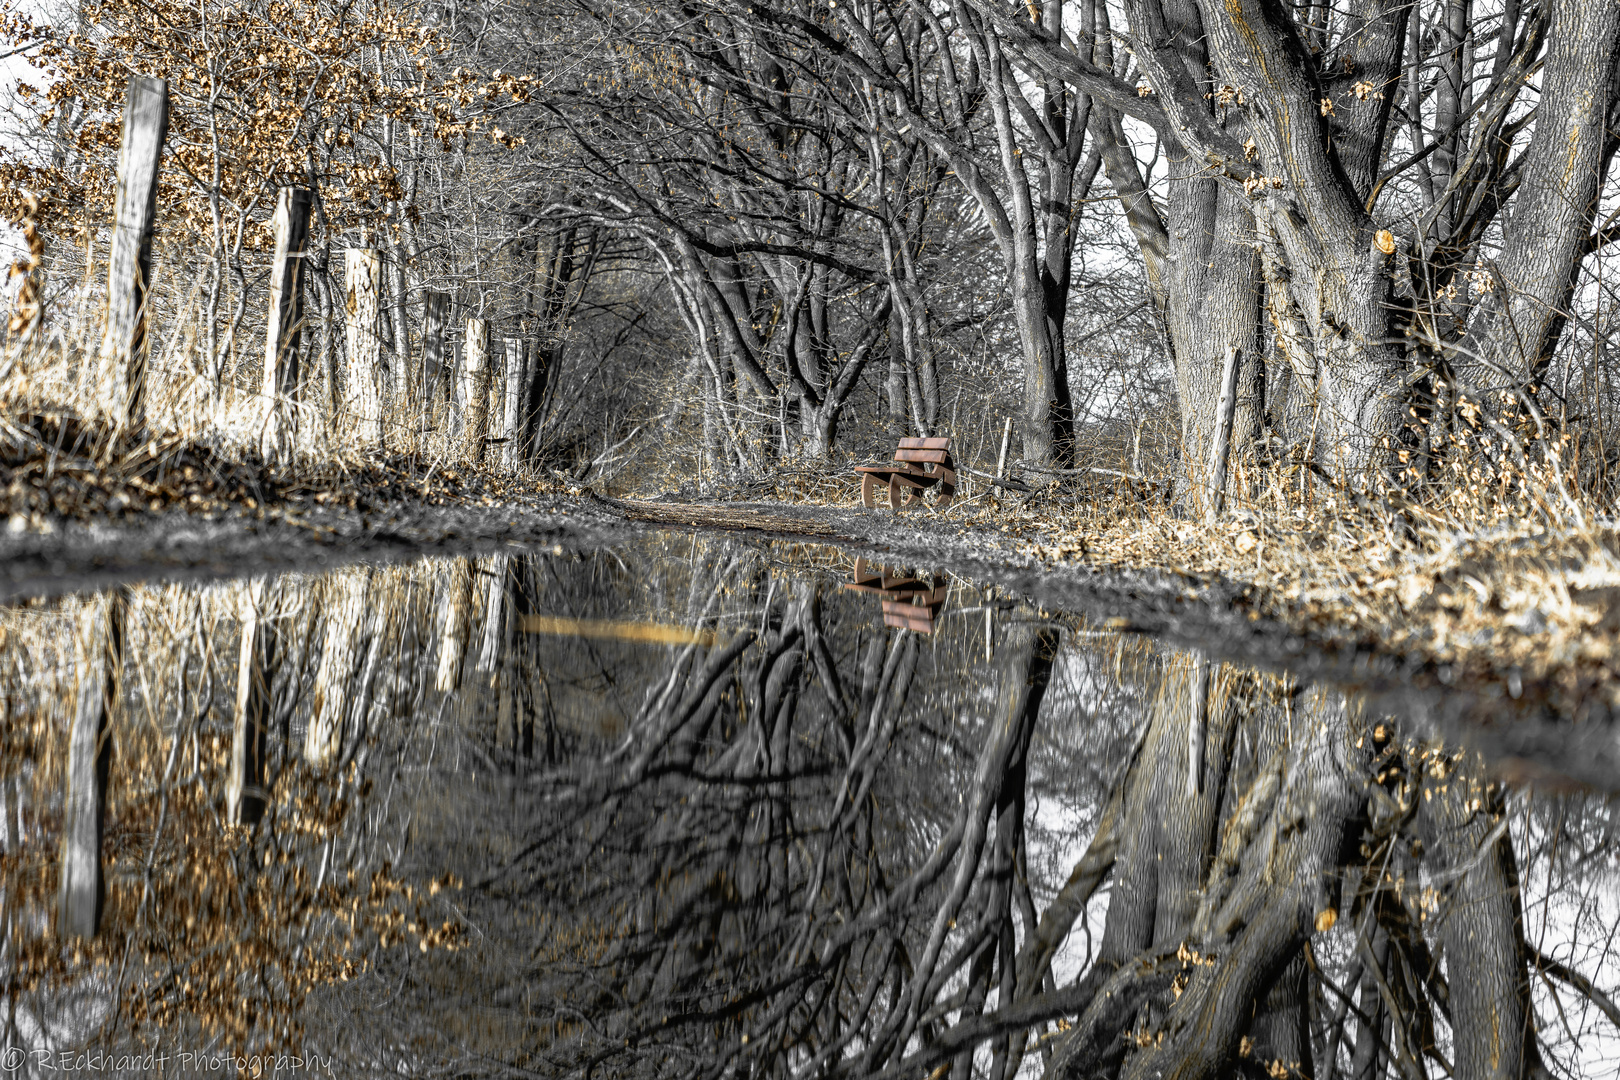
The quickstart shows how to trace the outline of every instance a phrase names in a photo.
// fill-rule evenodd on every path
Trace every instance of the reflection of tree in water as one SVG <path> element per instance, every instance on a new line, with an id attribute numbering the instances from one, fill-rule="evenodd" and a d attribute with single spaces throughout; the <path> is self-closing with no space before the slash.
<path id="1" fill-rule="evenodd" d="M 874 613 L 802 582 L 772 586 L 711 557 L 694 561 L 693 596 L 711 579 L 731 588 L 704 616 L 721 630 L 715 646 L 676 649 L 623 695 L 639 702 L 622 728 L 574 733 L 557 765 L 528 772 L 518 788 L 513 854 L 484 878 L 483 904 L 539 921 L 534 954 L 504 975 L 522 994 L 531 1067 L 565 1074 L 593 1061 L 601 1074 L 936 1075 L 1379 1075 L 1527 1075 L 1572 1052 L 1576 1034 L 1545 1020 L 1603 995 L 1576 972 L 1528 953 L 1504 795 L 1475 762 L 1400 738 L 1392 726 L 1363 720 L 1335 697 L 1277 680 L 1082 635 L 1067 644 L 1039 623 L 1002 620 L 994 663 L 962 636 L 978 625 L 968 612 L 942 644 L 876 631 Z M 1036 803 L 1094 833 L 1058 879 L 1037 872 L 1053 859 L 1052 824 L 1033 816 Z M 1086 909 L 1107 915 L 1078 979 L 1056 979 L 1058 949 L 1082 952 Z M 551 653 L 547 680 L 579 679 L 590 665 Z M 1583 839 L 1596 864 L 1614 865 L 1601 831 Z M 1102 680 L 1122 660 L 1137 694 Z M 1605 828 L 1603 804 L 1579 802 Z M 1566 813 L 1561 828 L 1591 829 Z"/>
<path id="2" fill-rule="evenodd" d="M 819 550 L 672 539 L 590 556 L 516 553 L 211 589 L 131 593 L 108 822 L 109 920 L 90 950 L 105 971 L 134 947 L 122 1016 L 146 1034 L 207 1022 L 248 1046 L 284 1022 L 356 1072 L 452 1068 L 462 1075 L 881 1076 L 1526 1076 L 1581 1071 L 1616 1010 L 1608 998 L 1616 824 L 1611 805 L 1590 797 L 1517 796 L 1492 785 L 1479 762 L 1415 742 L 1326 693 L 1046 620 L 956 584 L 929 638 L 882 627 L 876 602 L 838 589 L 849 567 Z M 32 841 L 7 847 L 8 1001 L 34 1001 L 85 976 L 48 938 L 66 713 L 48 694 L 47 653 L 18 654 L 31 611 L 7 614 L 8 717 L 34 716 L 6 734 L 7 822 L 27 788 Z M 264 793 L 257 827 L 225 828 L 234 790 Z M 212 959 L 251 941 L 241 962 Z M 473 885 L 435 889 L 448 873 Z"/>

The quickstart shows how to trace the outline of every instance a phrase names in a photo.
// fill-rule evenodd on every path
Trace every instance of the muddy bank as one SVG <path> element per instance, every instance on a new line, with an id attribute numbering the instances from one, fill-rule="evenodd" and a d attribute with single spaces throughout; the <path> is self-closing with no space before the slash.
<path id="1" fill-rule="evenodd" d="M 73 592 L 131 580 L 191 580 L 288 570 L 320 570 L 355 561 L 388 562 L 428 555 L 490 551 L 509 545 L 592 549 L 630 539 L 649 528 L 730 532 L 755 538 L 825 543 L 884 562 L 951 572 L 1051 613 L 1126 632 L 1144 633 L 1236 663 L 1292 672 L 1303 680 L 1332 682 L 1362 694 L 1372 709 L 1405 717 L 1421 732 L 1463 738 L 1488 753 L 1505 779 L 1620 789 L 1620 727 L 1600 678 L 1568 670 L 1556 681 L 1525 680 L 1517 671 L 1439 663 L 1418 655 L 1396 655 L 1330 627 L 1313 631 L 1264 614 L 1250 587 L 1219 578 L 1039 561 L 1021 545 L 995 531 L 928 516 L 826 506 L 609 500 L 587 495 L 524 494 L 492 505 L 431 505 L 404 500 L 359 508 L 315 504 L 202 514 L 175 509 L 129 519 L 6 530 L 0 537 L 0 603 Z"/>

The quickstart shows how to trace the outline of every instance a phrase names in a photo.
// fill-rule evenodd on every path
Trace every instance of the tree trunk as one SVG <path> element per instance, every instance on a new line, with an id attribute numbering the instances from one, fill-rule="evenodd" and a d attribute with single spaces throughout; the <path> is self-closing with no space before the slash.
<path id="1" fill-rule="evenodd" d="M 1620 28 L 1620 4 L 1554 0 L 1549 45 L 1541 75 L 1535 129 L 1524 155 L 1524 172 L 1509 220 L 1505 223 L 1501 256 L 1489 273 L 1490 291 L 1479 305 L 1459 354 L 1460 377 L 1475 390 L 1531 388 L 1542 378 L 1563 328 L 1591 230 L 1604 171 L 1608 119 Z"/>

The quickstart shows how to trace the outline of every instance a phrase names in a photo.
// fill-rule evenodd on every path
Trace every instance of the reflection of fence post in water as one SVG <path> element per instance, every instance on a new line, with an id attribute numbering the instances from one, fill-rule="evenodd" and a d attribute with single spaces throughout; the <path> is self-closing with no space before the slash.
<path id="1" fill-rule="evenodd" d="M 511 556 L 497 555 L 489 559 L 484 625 L 480 650 L 476 664 L 476 672 L 487 677 L 492 685 L 505 650 L 508 624 L 507 595 Z"/>
<path id="2" fill-rule="evenodd" d="M 360 674 L 359 669 L 362 659 L 358 647 L 366 621 L 369 571 L 360 569 L 337 573 L 333 586 L 337 595 L 329 601 L 322 650 L 315 678 L 312 708 L 305 739 L 304 757 L 312 765 L 322 769 L 333 762 L 341 748 L 344 731 L 344 719 L 350 703 L 350 685 Z"/>
<path id="3" fill-rule="evenodd" d="M 1188 768 L 1187 779 L 1189 796 L 1196 796 L 1202 793 L 1202 772 L 1210 695 L 1211 665 L 1209 660 L 1201 656 L 1195 656 L 1192 662 L 1194 667 L 1190 695 L 1190 714 L 1188 740 Z"/>
<path id="4" fill-rule="evenodd" d="M 442 693 L 451 693 L 461 685 L 462 668 L 469 638 L 470 611 L 473 597 L 473 561 L 467 557 L 458 557 L 450 560 L 443 577 L 439 601 L 439 644 L 435 688 Z"/>
<path id="5" fill-rule="evenodd" d="M 105 329 L 100 351 L 102 367 L 111 369 L 112 404 L 127 422 L 139 425 L 145 418 L 147 307 L 151 270 L 151 254 L 161 154 L 168 127 L 168 88 L 165 80 L 135 77 L 129 81 L 119 159 L 114 220 L 108 260 L 108 303 Z"/>
<path id="6" fill-rule="evenodd" d="M 102 847 L 111 756 L 110 716 L 118 695 L 127 604 L 121 589 L 96 596 L 78 617 L 77 633 L 81 675 L 69 740 L 66 793 L 64 801 L 58 931 L 60 937 L 92 937 L 98 932 L 105 899 Z"/>
<path id="7" fill-rule="evenodd" d="M 507 593 L 503 605 L 505 623 L 496 679 L 498 690 L 497 745 L 511 748 L 515 760 L 532 756 L 536 707 L 534 680 L 544 676 L 533 662 L 533 648 L 528 635 L 519 633 L 534 610 L 538 590 L 535 555 L 512 556 L 506 577 Z"/>
<path id="8" fill-rule="evenodd" d="M 276 636 L 272 619 L 276 590 L 259 577 L 244 591 L 239 666 L 230 763 L 226 789 L 227 821 L 231 824 L 251 825 L 259 823 L 267 801 L 264 786 L 265 753 L 272 706 L 271 676 L 275 663 Z"/>

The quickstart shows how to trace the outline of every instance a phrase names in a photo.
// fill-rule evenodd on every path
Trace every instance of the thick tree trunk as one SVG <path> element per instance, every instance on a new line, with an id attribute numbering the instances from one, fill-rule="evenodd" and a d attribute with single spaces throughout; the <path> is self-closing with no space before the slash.
<path id="1" fill-rule="evenodd" d="M 1504 231 L 1502 253 L 1490 273 L 1491 290 L 1478 306 L 1459 357 L 1462 378 L 1477 390 L 1532 387 L 1543 375 L 1562 330 L 1591 230 L 1604 170 L 1607 120 L 1620 31 L 1620 4 L 1554 0 L 1548 50 L 1540 78 L 1540 95 L 1534 131 L 1525 154 L 1523 177 Z"/>
<path id="2" fill-rule="evenodd" d="M 1263 365 L 1260 343 L 1260 265 L 1253 246 L 1241 238 L 1254 232 L 1255 222 L 1241 194 L 1210 180 L 1195 177 L 1174 182 L 1169 202 L 1166 324 L 1174 358 L 1182 431 L 1182 493 L 1206 486 L 1210 478 L 1206 474 L 1217 432 L 1217 407 L 1222 394 L 1221 378 L 1228 349 L 1237 355 L 1237 387 L 1229 447 L 1232 460 L 1238 459 L 1254 445 L 1263 420 Z M 1189 159 L 1171 163 L 1172 175 L 1195 171 Z"/>

